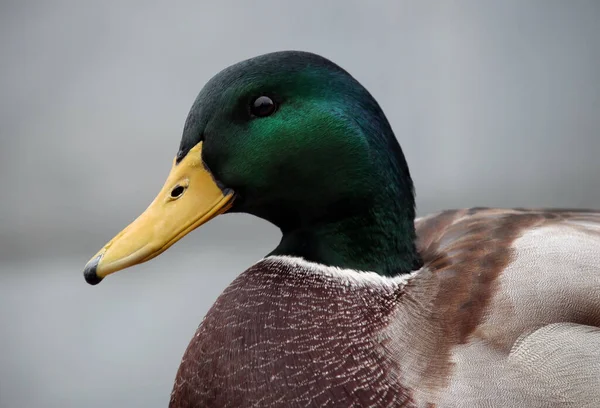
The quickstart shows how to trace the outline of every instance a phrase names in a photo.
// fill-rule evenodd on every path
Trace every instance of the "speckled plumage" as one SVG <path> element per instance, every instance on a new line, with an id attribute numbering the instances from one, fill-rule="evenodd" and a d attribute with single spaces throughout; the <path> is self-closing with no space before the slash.
<path id="1" fill-rule="evenodd" d="M 227 288 L 204 319 L 183 358 L 172 394 L 170 407 L 293 407 L 297 406 L 412 407 L 594 407 L 600 404 L 600 329 L 600 214 L 594 212 L 475 209 L 447 212 L 417 220 L 418 247 L 426 265 L 409 276 L 390 278 L 371 273 L 332 268 L 289 257 L 267 257 L 243 273 Z M 587 339 L 581 351 L 569 343 L 563 348 L 559 340 L 567 338 L 577 346 L 577 336 Z M 553 359 L 545 369 L 539 354 L 554 348 Z M 579 383 L 568 387 L 575 377 Z M 564 360 L 577 355 L 578 360 Z"/>
<path id="2" fill-rule="evenodd" d="M 323 268 L 296 258 L 274 256 L 262 260 L 238 277 L 224 292 L 211 309 L 191 343 L 181 365 L 171 406 L 213 406 L 217 407 L 262 406 L 313 406 L 384 407 L 403 406 L 411 398 L 393 377 L 394 361 L 379 348 L 381 330 L 388 324 L 403 289 L 403 279 L 387 279 L 371 272 L 365 276 L 358 272 Z"/>

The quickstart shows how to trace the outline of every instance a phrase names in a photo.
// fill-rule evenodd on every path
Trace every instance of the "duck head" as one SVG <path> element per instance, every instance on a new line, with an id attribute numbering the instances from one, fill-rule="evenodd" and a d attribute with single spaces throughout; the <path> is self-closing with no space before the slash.
<path id="1" fill-rule="evenodd" d="M 263 55 L 228 67 L 210 80 L 201 91 L 192 106 L 184 126 L 182 139 L 170 173 L 161 191 L 145 212 L 103 247 L 86 265 L 84 275 L 88 283 L 97 284 L 110 273 L 153 259 L 191 231 L 218 215 L 229 212 L 245 212 L 265 219 L 282 229 L 282 240 L 272 254 L 301 256 L 308 260 L 334 266 L 374 271 L 388 275 L 411 271 L 419 266 L 419 257 L 415 250 L 413 185 L 405 159 L 388 122 L 377 102 L 350 74 L 325 58 L 305 52 L 286 51 Z"/>

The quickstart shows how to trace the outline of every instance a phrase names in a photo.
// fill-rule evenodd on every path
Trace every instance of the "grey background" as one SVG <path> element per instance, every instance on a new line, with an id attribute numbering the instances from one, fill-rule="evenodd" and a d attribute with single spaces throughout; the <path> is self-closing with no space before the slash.
<path id="1" fill-rule="evenodd" d="M 112 276 L 96 288 L 85 284 L 80 271 L 90 256 L 145 208 L 163 183 L 178 146 L 181 130 L 191 103 L 204 83 L 223 67 L 257 54 L 284 49 L 301 49 L 323 54 L 347 69 L 373 93 L 388 116 L 407 157 L 416 185 L 420 215 L 444 208 L 474 206 L 600 207 L 600 32 L 600 1 L 386 1 L 261 1 L 255 2 L 197 1 L 150 2 L 140 1 L 3 1 L 0 5 L 0 398 L 0 407 L 165 407 L 180 357 L 208 307 L 232 278 L 271 249 L 280 238 L 275 228 L 247 215 L 228 215 L 214 220 L 153 261 Z"/>

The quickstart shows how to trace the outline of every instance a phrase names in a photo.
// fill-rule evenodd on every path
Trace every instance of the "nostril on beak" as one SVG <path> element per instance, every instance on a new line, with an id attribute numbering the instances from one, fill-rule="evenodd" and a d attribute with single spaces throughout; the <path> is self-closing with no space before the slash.
<path id="1" fill-rule="evenodd" d="M 175 199 L 181 197 L 185 190 L 185 187 L 180 185 L 176 185 L 178 186 L 174 187 L 170 194 L 171 198 Z"/>

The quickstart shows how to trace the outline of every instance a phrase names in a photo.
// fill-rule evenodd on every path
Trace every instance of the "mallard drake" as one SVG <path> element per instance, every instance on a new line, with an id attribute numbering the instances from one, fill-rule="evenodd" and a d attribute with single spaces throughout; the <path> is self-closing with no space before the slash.
<path id="1" fill-rule="evenodd" d="M 171 395 L 170 407 L 600 407 L 600 212 L 580 210 L 472 209 L 446 211 L 416 220 L 413 184 L 404 155 L 379 104 L 349 73 L 325 58 L 309 53 L 288 51 L 262 55 L 228 67 L 212 78 L 198 94 L 185 123 L 180 146 L 164 187 L 143 214 L 108 243 L 88 262 L 83 273 L 88 284 L 98 284 L 106 275 L 156 257 L 182 237 L 219 214 L 237 212 L 251 213 L 276 225 L 282 231 L 282 240 L 272 252 L 240 274 L 223 292 L 205 316 L 182 359 Z"/>

